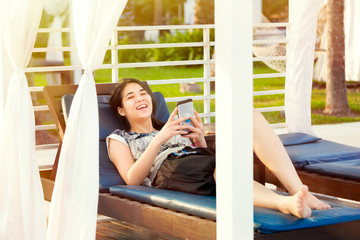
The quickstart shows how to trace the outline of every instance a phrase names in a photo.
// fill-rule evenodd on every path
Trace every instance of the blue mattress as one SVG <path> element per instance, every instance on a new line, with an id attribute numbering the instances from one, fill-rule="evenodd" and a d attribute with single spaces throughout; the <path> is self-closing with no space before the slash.
<path id="1" fill-rule="evenodd" d="M 354 159 L 340 162 L 322 163 L 305 166 L 305 170 L 309 172 L 317 173 L 334 177 L 339 177 L 351 180 L 360 181 L 360 158 L 356 158 L 358 159 Z"/>
<path id="2" fill-rule="evenodd" d="M 112 194 L 157 206 L 213 220 L 216 220 L 216 197 L 197 195 L 173 191 L 161 189 L 157 189 L 143 186 L 126 186 L 121 185 L 117 186 L 109 187 Z M 360 209 L 348 207 L 343 205 L 328 203 L 333 207 L 328 210 L 315 210 L 310 218 L 306 219 L 300 219 L 294 216 L 282 213 L 274 210 L 258 207 L 254 207 L 254 229 L 259 232 L 264 233 L 269 233 L 293 230 L 309 228 L 351 221 L 360 220 Z"/>
<path id="3" fill-rule="evenodd" d="M 144 186 L 124 185 L 110 187 L 109 189 L 112 194 L 124 197 L 142 202 L 161 207 L 205 218 L 213 220 L 216 220 L 216 197 L 212 196 L 198 195 L 174 191 L 169 190 L 159 189 Z"/>
<path id="4" fill-rule="evenodd" d="M 265 208 L 254 207 L 254 229 L 259 232 L 264 233 L 270 233 L 286 231 L 294 230 L 317 227 L 334 224 L 353 221 L 360 220 L 360 208 L 354 208 L 343 205 L 329 203 L 332 208 L 327 210 L 313 210 L 311 218 L 301 219 L 294 216 L 286 214 L 281 213 L 281 212 Z"/>
<path id="5" fill-rule="evenodd" d="M 307 134 L 298 132 L 296 132 L 292 133 L 282 134 L 278 135 L 280 139 L 284 146 L 288 146 L 306 144 L 316 142 L 320 140 L 321 140 L 321 138 Z"/>
<path id="6" fill-rule="evenodd" d="M 334 142 L 321 139 L 302 133 L 291 133 L 287 134 L 279 135 L 279 136 L 283 143 L 296 169 L 302 169 L 306 166 L 321 163 L 338 162 L 345 161 L 360 158 L 360 148 L 355 147 Z"/>

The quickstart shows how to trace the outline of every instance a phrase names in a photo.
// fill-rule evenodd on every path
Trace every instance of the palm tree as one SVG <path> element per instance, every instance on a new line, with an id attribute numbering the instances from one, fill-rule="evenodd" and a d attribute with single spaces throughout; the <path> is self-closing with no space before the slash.
<path id="1" fill-rule="evenodd" d="M 163 23 L 163 8 L 162 4 L 163 6 L 162 0 L 155 0 L 154 5 L 154 25 L 162 25 Z"/>
<path id="2" fill-rule="evenodd" d="M 214 22 L 214 0 L 196 0 L 195 3 L 195 24 L 213 24 Z"/>
<path id="3" fill-rule="evenodd" d="M 327 34 L 328 50 L 327 69 L 326 92 L 326 106 L 324 112 L 326 114 L 342 116 L 347 116 L 350 112 L 346 93 L 345 70 L 345 59 L 344 26 L 344 0 L 328 0 L 327 5 Z"/>

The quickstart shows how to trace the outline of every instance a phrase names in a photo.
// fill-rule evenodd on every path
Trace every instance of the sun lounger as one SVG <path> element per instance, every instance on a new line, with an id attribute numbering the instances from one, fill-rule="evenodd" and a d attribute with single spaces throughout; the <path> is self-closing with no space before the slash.
<path id="1" fill-rule="evenodd" d="M 324 194 L 360 201 L 360 178 L 355 176 L 360 176 L 360 148 L 346 145 L 326 140 L 302 133 L 291 133 L 279 135 L 303 183 L 309 186 L 312 191 Z M 270 171 L 266 170 L 264 166 L 257 160 L 257 170 L 261 172 L 259 178 L 264 182 L 269 182 L 281 187 L 281 184 Z"/>
<path id="2" fill-rule="evenodd" d="M 180 237 L 190 239 L 216 239 L 216 197 L 203 196 L 140 186 L 126 186 L 117 171 L 115 167 L 108 158 L 105 141 L 106 136 L 114 129 L 119 127 L 115 117 L 110 110 L 109 104 L 107 102 L 110 94 L 115 84 L 96 84 L 98 94 L 100 131 L 99 140 L 100 187 L 98 213 L 154 230 Z M 50 111 L 57 126 L 62 140 L 66 125 L 64 117 L 68 112 L 72 96 L 67 94 L 74 94 L 78 86 L 49 86 L 44 88 L 44 94 L 49 106 Z M 54 166 L 52 174 L 45 172 L 41 173 L 45 199 L 50 200 L 54 182 L 50 175 L 55 176 L 56 168 Z M 264 226 L 268 221 L 263 213 L 265 210 L 261 208 L 255 208 L 255 226 Z M 339 220 L 343 221 L 344 218 L 348 217 L 349 221 L 360 219 L 360 214 L 355 208 L 351 219 L 347 211 L 340 211 Z M 160 115 L 166 119 L 169 114 L 164 100 L 161 94 L 156 93 L 156 95 L 161 101 L 162 106 L 157 110 L 161 111 Z M 287 219 L 288 215 L 273 211 L 279 213 L 281 217 Z M 285 231 L 290 229 L 275 229 L 271 231 Z M 255 237 L 264 237 L 263 234 L 256 233 Z M 333 214 L 329 212 L 330 216 L 335 219 Z M 295 217 L 288 220 L 294 222 Z M 62 104 L 65 110 L 62 114 Z M 339 223 L 335 220 L 333 223 Z M 262 232 L 261 228 L 257 228 Z"/>
<path id="3" fill-rule="evenodd" d="M 115 84 L 112 83 L 108 84 L 97 84 L 97 88 L 99 108 L 99 121 L 100 125 L 99 144 L 99 162 L 100 176 L 99 203 L 98 212 L 100 214 L 115 218 L 154 230 L 189 239 L 216 239 L 216 224 L 214 220 L 177 212 L 175 211 L 153 206 L 126 198 L 116 196 L 109 191 L 109 187 L 124 184 L 124 182 L 114 166 L 108 157 L 105 141 L 106 136 L 116 129 L 121 127 L 110 109 L 108 102 L 109 97 Z M 75 94 L 77 86 L 48 86 L 44 88 L 44 96 L 49 106 L 50 112 L 54 120 L 59 131 L 60 138 L 63 139 L 66 126 L 65 118 L 67 110 L 63 111 L 62 108 L 69 109 L 66 105 L 67 102 L 69 107 L 72 98 L 71 94 Z M 58 153 L 52 171 L 42 171 L 41 174 L 45 199 L 50 202 L 57 168 Z M 154 93 L 156 99 L 161 99 L 160 104 L 157 109 L 161 120 L 167 120 L 169 113 L 163 96 L 159 93 Z M 106 116 L 112 116 L 110 119 Z M 210 141 L 214 139 L 211 136 Z"/>
<path id="4" fill-rule="evenodd" d="M 307 239 L 312 240 L 324 239 L 329 240 L 358 239 L 360 235 L 360 230 L 359 226 L 360 222 L 358 214 L 359 214 L 359 203 L 345 203 L 339 200 L 329 199 L 329 197 L 323 196 L 322 199 L 330 204 L 333 208 L 325 211 L 314 210 L 312 216 L 307 219 L 299 219 L 291 215 L 287 215 L 270 209 L 260 208 L 254 208 L 254 227 L 256 231 L 254 235 L 254 239 L 259 240 L 278 240 L 282 239 L 301 240 Z"/>
<path id="5" fill-rule="evenodd" d="M 360 158 L 356 158 L 356 159 L 338 162 L 322 163 L 305 166 L 305 170 L 309 172 L 317 173 L 334 177 L 343 178 L 350 179 L 348 180 L 360 181 Z"/>

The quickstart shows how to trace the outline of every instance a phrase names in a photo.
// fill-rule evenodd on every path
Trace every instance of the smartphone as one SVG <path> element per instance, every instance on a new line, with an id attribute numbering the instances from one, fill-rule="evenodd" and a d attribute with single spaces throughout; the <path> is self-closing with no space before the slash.
<path id="1" fill-rule="evenodd" d="M 179 118 L 182 117 L 187 117 L 187 116 L 195 118 L 193 106 L 193 100 L 189 98 L 190 99 L 186 99 L 177 103 L 178 113 Z M 190 118 L 185 121 L 180 122 L 181 125 L 185 125 L 194 126 Z M 183 130 L 188 132 L 187 134 L 191 133 L 191 131 L 187 129 L 185 129 Z"/>

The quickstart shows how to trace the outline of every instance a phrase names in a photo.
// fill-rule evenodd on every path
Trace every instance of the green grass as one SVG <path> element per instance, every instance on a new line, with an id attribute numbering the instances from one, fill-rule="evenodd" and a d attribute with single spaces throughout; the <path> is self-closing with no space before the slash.
<path id="1" fill-rule="evenodd" d="M 203 71 L 202 66 L 198 67 L 199 66 L 193 67 L 176 67 L 170 66 L 172 67 L 162 67 L 140 68 L 129 68 L 119 69 L 119 79 L 124 78 L 136 78 L 140 80 L 157 80 L 177 78 L 188 78 L 203 77 Z M 99 83 L 102 82 L 111 82 L 111 69 L 102 69 L 95 71 L 95 81 Z"/>
<path id="2" fill-rule="evenodd" d="M 35 74 L 31 77 L 34 79 L 34 85 L 37 86 L 46 86 L 47 84 L 46 78 L 46 74 L 44 73 L 33 73 Z M 27 79 L 29 79 L 29 76 L 27 76 Z M 27 75 L 29 75 L 28 73 Z"/>
<path id="3" fill-rule="evenodd" d="M 169 67 L 135 68 L 119 69 L 119 79 L 124 78 L 136 78 L 142 80 L 156 80 L 184 78 L 197 78 L 203 76 L 203 66 L 181 67 L 175 67 L 171 66 Z M 353 114 L 351 117 L 336 117 L 323 115 L 322 112 L 325 107 L 325 101 L 326 97 L 325 88 L 314 88 L 312 92 L 312 99 L 311 103 L 312 113 L 312 124 L 326 124 L 357 121 L 360 121 L 360 93 L 355 90 L 348 90 L 348 101 Z M 283 89 L 285 84 L 285 77 L 279 78 L 255 79 L 253 87 L 255 91 L 260 91 L 278 89 Z M 254 107 L 258 108 L 280 106 L 284 105 L 284 96 L 283 94 L 268 96 L 258 96 L 254 97 Z M 180 84 L 168 84 L 166 85 L 151 85 L 152 90 L 162 92 L 166 98 L 184 96 L 192 96 L 202 94 L 188 93 L 180 93 Z M 111 69 L 96 70 L 94 75 L 96 83 L 111 82 Z M 284 113 L 276 112 L 264 113 L 268 121 L 272 123 L 285 122 Z M 34 74 L 35 86 L 42 86 L 46 85 L 46 75 L 42 73 Z M 261 64 L 256 64 L 254 67 L 254 74 L 267 73 L 271 73 L 276 72 Z M 197 111 L 203 112 L 203 101 L 194 101 L 194 106 Z M 175 107 L 176 103 L 168 103 L 169 110 L 172 111 Z M 211 111 L 215 111 L 215 100 L 211 100 Z M 216 121 L 213 117 L 211 121 Z M 202 83 L 198 84 L 203 87 Z M 321 86 L 322 84 L 316 84 Z"/>
<path id="4" fill-rule="evenodd" d="M 326 100 L 326 94 L 325 89 L 318 89 L 314 88 L 312 92 L 312 99 L 311 106 L 313 114 L 311 114 L 312 118 L 312 124 L 331 124 L 336 123 L 349 122 L 360 121 L 360 96 L 359 92 L 350 89 L 347 93 L 349 105 L 351 110 L 355 116 L 347 117 L 339 117 L 320 114 L 325 108 Z"/>
<path id="5" fill-rule="evenodd" d="M 254 91 L 262 91 L 271 90 L 284 89 L 285 83 L 285 77 L 277 77 L 279 78 L 274 78 L 254 79 L 253 86 Z M 284 94 L 276 94 L 278 95 L 262 96 L 253 96 L 253 104 L 255 108 L 262 108 L 269 107 L 284 106 Z M 285 121 L 285 117 L 283 113 L 277 112 L 267 112 L 263 114 L 267 120 L 271 123 L 279 123 Z M 255 74 L 276 73 L 276 71 L 269 68 L 263 64 L 258 63 L 254 64 L 253 73 Z"/>
<path id="6" fill-rule="evenodd" d="M 325 83 L 319 83 L 316 85 L 323 86 L 320 88 L 313 88 L 312 93 L 312 97 L 311 104 L 312 112 L 311 116 L 312 120 L 312 124 L 331 124 L 336 123 L 349 122 L 360 121 L 360 92 L 350 89 L 347 94 L 348 98 L 349 105 L 353 116 L 349 117 L 342 117 L 330 116 L 322 114 L 322 113 L 325 108 L 326 100 L 326 96 Z M 285 83 L 285 78 L 273 78 L 269 79 L 254 79 L 254 86 L 253 84 L 254 91 L 260 91 L 278 89 L 284 89 Z M 259 108 L 267 107 L 284 106 L 284 95 L 273 95 L 271 96 L 258 96 L 254 97 L 254 107 Z M 285 117 L 283 113 L 275 112 L 268 113 L 263 113 L 269 122 L 274 123 L 285 122 Z M 267 73 L 271 73 L 276 72 L 261 64 L 257 64 L 254 68 L 254 74 Z"/>

